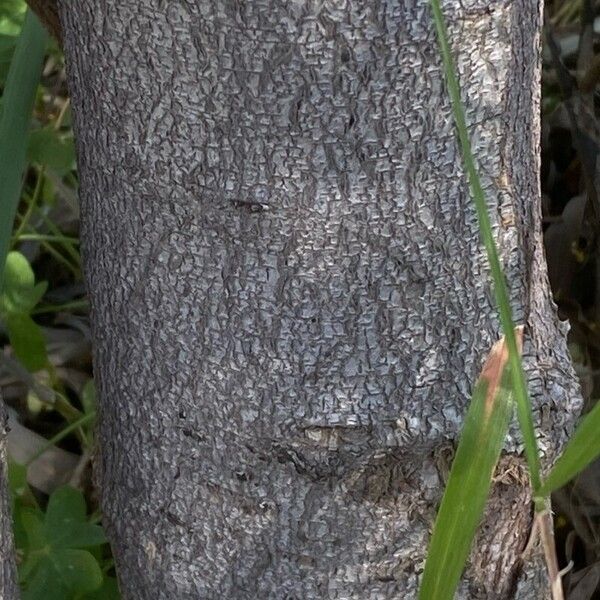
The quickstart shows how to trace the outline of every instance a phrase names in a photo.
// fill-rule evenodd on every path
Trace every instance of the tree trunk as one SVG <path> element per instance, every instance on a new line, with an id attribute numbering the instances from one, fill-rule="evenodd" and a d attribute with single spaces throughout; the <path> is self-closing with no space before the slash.
<path id="1" fill-rule="evenodd" d="M 15 552 L 11 517 L 10 498 L 8 488 L 8 480 L 6 448 L 6 425 L 7 419 L 6 408 L 0 395 L 0 599 L 5 600 L 17 600 L 19 596 L 15 558 Z"/>
<path id="2" fill-rule="evenodd" d="M 381 0 L 67 0 L 60 5 L 78 142 L 85 263 L 94 327 L 96 373 L 101 399 L 100 449 L 97 470 L 104 512 L 125 599 L 415 598 L 431 528 L 472 385 L 499 330 L 486 260 L 462 168 L 427 0 Z M 554 459 L 581 406 L 577 385 L 548 289 L 541 239 L 538 181 L 539 44 L 541 0 L 445 0 L 473 140 L 518 321 L 526 324 L 526 364 L 546 466 Z M 460 598 L 547 598 L 541 563 L 520 560 L 532 524 L 528 487 L 516 424 L 511 430 L 486 517 L 460 591 Z"/>

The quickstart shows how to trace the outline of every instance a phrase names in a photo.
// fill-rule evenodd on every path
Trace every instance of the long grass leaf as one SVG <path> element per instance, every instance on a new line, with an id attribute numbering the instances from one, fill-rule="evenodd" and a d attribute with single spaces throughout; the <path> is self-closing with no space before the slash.
<path id="1" fill-rule="evenodd" d="M 13 57 L 7 78 L 2 99 L 2 111 L 0 117 L 0 292 L 2 287 L 4 265 L 9 246 L 13 223 L 21 191 L 23 174 L 25 170 L 29 128 L 36 92 L 40 77 L 47 39 L 47 34 L 37 18 L 32 12 L 28 11 Z"/>
<path id="2" fill-rule="evenodd" d="M 517 409 L 518 418 L 524 441 L 525 453 L 530 473 L 532 487 L 536 492 L 541 485 L 540 472 L 540 461 L 526 381 L 514 332 L 514 326 L 507 288 L 493 235 L 483 190 L 473 157 L 460 95 L 460 90 L 449 45 L 444 18 L 440 6 L 439 0 L 430 0 L 451 103 L 458 133 L 464 166 L 468 174 L 472 194 L 478 216 L 481 237 L 486 250 L 491 271 L 500 319 L 508 350 Z"/>
<path id="3" fill-rule="evenodd" d="M 506 342 L 504 338 L 494 345 L 474 389 L 471 402 L 434 527 L 419 595 L 420 600 L 452 600 L 464 568 L 475 533 L 483 512 L 491 483 L 491 479 L 500 454 L 512 411 L 512 390 L 510 369 Z M 517 334 L 518 346 L 522 337 L 522 328 L 518 328 Z"/>
<path id="4" fill-rule="evenodd" d="M 580 422 L 560 457 L 550 472 L 539 492 L 539 496 L 545 496 L 561 487 L 587 467 L 592 461 L 600 455 L 600 402 L 596 405 Z"/>

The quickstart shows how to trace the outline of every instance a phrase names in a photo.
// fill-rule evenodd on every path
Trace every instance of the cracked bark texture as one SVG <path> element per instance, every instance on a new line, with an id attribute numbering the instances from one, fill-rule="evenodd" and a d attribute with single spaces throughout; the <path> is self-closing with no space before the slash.
<path id="1" fill-rule="evenodd" d="M 486 261 L 462 168 L 427 0 L 64 0 L 60 6 L 78 143 L 85 263 L 93 316 L 96 373 L 101 400 L 100 447 L 97 469 L 104 512 L 125 599 L 312 599 L 415 599 L 431 527 L 472 385 L 499 330 Z M 538 181 L 540 0 L 445 0 L 444 5 L 462 84 L 468 119 L 518 322 L 526 323 L 526 362 L 545 467 L 555 458 L 580 409 L 579 392 L 548 289 L 541 239 Z M 518 431 L 512 427 L 486 517 L 458 596 L 462 598 L 548 598 L 539 558 L 521 560 L 532 518 Z"/>

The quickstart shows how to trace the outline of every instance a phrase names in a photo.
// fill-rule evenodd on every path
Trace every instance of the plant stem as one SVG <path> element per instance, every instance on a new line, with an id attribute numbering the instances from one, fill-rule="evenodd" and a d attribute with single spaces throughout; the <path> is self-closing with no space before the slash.
<path id="1" fill-rule="evenodd" d="M 45 305 L 34 308 L 31 312 L 31 315 L 43 314 L 48 313 L 64 311 L 86 310 L 89 309 L 89 303 L 87 299 L 83 299 L 56 305 Z"/>
<path id="2" fill-rule="evenodd" d="M 27 233 L 22 233 L 17 236 L 15 234 L 16 241 L 41 241 L 56 242 L 79 243 L 78 238 L 68 236 L 54 235 L 49 234 Z"/>
<path id="3" fill-rule="evenodd" d="M 95 410 L 94 411 L 83 416 L 70 424 L 53 437 L 27 460 L 24 466 L 28 467 L 51 447 L 54 446 L 72 432 L 87 423 L 93 420 L 96 416 Z"/>
<path id="4" fill-rule="evenodd" d="M 38 172 L 33 195 L 28 201 L 27 209 L 23 217 L 20 217 L 20 222 L 12 237 L 13 241 L 13 245 L 17 242 L 19 237 L 20 237 L 27 226 L 36 206 L 42 187 L 44 181 L 45 171 L 44 167 L 41 167 Z"/>

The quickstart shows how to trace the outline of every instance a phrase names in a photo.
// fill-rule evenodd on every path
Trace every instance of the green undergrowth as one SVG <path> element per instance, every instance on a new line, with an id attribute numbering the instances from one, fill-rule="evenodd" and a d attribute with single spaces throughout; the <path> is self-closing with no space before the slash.
<path id="1" fill-rule="evenodd" d="M 119 598 L 112 557 L 101 524 L 97 503 L 90 481 L 90 457 L 94 444 L 95 405 L 86 299 L 83 289 L 78 234 L 77 175 L 69 104 L 62 53 L 21 0 L 4 0 L 0 5 L 0 264 L 4 264 L 0 292 L 0 382 L 7 409 L 19 424 L 8 431 L 9 481 L 19 582 L 23 600 L 110 600 Z"/>

